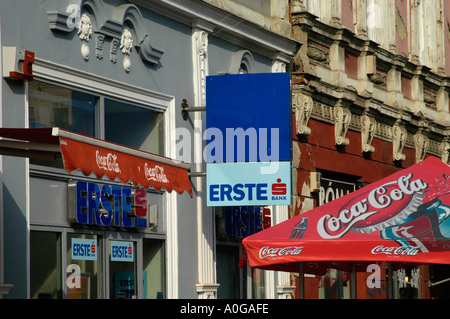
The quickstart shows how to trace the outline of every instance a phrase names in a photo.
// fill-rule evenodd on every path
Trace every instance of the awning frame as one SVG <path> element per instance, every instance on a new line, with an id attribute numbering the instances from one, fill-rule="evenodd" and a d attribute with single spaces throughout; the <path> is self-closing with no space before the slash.
<path id="1" fill-rule="evenodd" d="M 167 165 L 176 169 L 181 169 L 186 171 L 187 177 L 188 175 L 190 164 L 166 157 L 114 143 L 62 129 L 57 127 L 51 128 L 0 128 L 0 155 L 34 158 L 48 160 L 64 160 L 63 152 L 62 148 L 67 145 L 66 141 L 70 140 L 106 150 L 119 153 L 146 161 Z M 192 189 L 189 187 L 185 189 L 192 197 Z"/>

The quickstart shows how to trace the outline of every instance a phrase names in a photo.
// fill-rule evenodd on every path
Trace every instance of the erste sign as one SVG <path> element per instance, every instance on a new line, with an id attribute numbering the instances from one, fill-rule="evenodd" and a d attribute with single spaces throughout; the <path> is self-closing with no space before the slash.
<path id="1" fill-rule="evenodd" d="M 291 200 L 290 167 L 290 162 L 278 162 L 279 167 L 276 173 L 272 174 L 260 174 L 261 170 L 267 163 L 251 162 L 249 163 L 221 163 L 207 164 L 207 188 L 208 192 L 207 203 L 208 206 L 252 206 L 275 205 L 289 205 Z"/>
<path id="2" fill-rule="evenodd" d="M 133 242 L 116 241 L 112 241 L 110 242 L 111 246 L 111 261 L 129 262 L 133 262 L 134 260 L 134 251 Z"/>
<path id="3" fill-rule="evenodd" d="M 215 75 L 206 77 L 206 118 L 207 140 L 206 144 L 207 174 L 207 206 L 247 206 L 290 205 L 291 201 L 291 117 L 290 78 L 288 73 L 255 73 L 249 74 Z"/>
<path id="4" fill-rule="evenodd" d="M 83 181 L 78 181 L 68 186 L 69 210 L 68 208 L 70 221 L 81 224 L 105 226 L 127 227 L 147 227 L 147 193 L 145 189 L 133 189 L 129 187 L 125 187 L 105 184 L 100 186 L 99 184 Z"/>
<path id="5" fill-rule="evenodd" d="M 75 260 L 97 260 L 97 241 L 94 239 L 92 239 L 72 238 L 71 242 L 72 254 L 72 259 Z"/>

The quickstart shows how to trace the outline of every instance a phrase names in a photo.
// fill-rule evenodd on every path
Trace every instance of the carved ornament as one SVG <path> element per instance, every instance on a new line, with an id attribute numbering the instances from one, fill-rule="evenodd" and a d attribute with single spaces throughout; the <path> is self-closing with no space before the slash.
<path id="1" fill-rule="evenodd" d="M 349 144 L 349 140 L 346 136 L 348 128 L 350 124 L 351 118 L 351 113 L 349 109 L 339 106 L 334 106 L 334 116 L 335 122 L 334 120 L 335 132 L 335 144 L 339 146 L 345 146 Z"/>

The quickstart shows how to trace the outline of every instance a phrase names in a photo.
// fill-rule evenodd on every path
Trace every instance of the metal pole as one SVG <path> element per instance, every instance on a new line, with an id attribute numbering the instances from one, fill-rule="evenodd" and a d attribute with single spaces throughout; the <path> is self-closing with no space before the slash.
<path id="1" fill-rule="evenodd" d="M 304 264 L 305 263 L 301 262 L 299 264 L 299 299 L 304 299 Z"/>
<path id="2" fill-rule="evenodd" d="M 392 299 L 393 297 L 393 279 L 392 264 L 391 262 L 387 262 L 387 269 L 388 273 L 386 285 L 387 285 L 387 299 Z"/>
<path id="3" fill-rule="evenodd" d="M 356 267 L 356 263 L 357 262 L 353 261 L 351 263 L 351 299 L 357 299 L 357 279 L 356 272 L 357 274 Z"/>

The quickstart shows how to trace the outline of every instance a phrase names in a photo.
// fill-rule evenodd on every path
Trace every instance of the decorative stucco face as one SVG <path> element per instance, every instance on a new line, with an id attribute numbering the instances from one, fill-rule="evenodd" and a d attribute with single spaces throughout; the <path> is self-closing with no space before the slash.
<path id="1" fill-rule="evenodd" d="M 88 15 L 84 14 L 82 14 L 80 18 L 80 21 L 78 27 L 78 31 L 77 33 L 79 37 L 82 42 L 81 48 L 81 52 L 84 59 L 87 60 L 89 59 L 90 51 L 88 43 L 90 38 L 92 34 L 92 24 Z"/>

